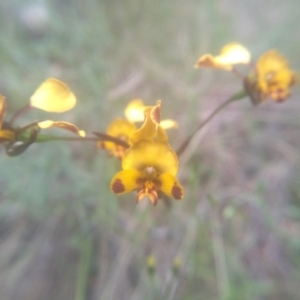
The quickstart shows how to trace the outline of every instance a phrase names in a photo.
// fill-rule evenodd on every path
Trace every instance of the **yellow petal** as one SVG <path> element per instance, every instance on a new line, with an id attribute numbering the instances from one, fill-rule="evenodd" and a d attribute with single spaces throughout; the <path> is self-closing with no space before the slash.
<path id="1" fill-rule="evenodd" d="M 125 109 L 125 115 L 128 121 L 133 122 L 140 122 L 144 121 L 144 110 L 146 107 L 141 99 L 133 99 L 127 106 Z"/>
<path id="2" fill-rule="evenodd" d="M 123 194 L 132 191 L 140 187 L 139 186 L 138 181 L 141 175 L 137 170 L 124 170 L 119 172 L 112 178 L 110 186 L 111 191 L 116 194 Z"/>
<path id="3" fill-rule="evenodd" d="M 237 43 L 228 43 L 230 44 L 225 45 L 221 50 L 220 56 L 217 56 L 216 59 L 225 64 L 225 63 L 232 64 L 247 64 L 250 62 L 251 56 L 249 51 L 243 46 Z"/>
<path id="4" fill-rule="evenodd" d="M 164 173 L 160 175 L 159 174 L 158 181 L 160 181 L 161 185 L 159 189 L 165 194 L 168 196 L 177 200 L 181 200 L 183 197 L 184 193 L 183 189 L 180 184 L 178 180 L 171 174 L 167 173 Z"/>
<path id="5" fill-rule="evenodd" d="M 59 113 L 67 111 L 71 109 L 75 106 L 76 102 L 76 98 L 75 96 L 66 84 L 59 80 L 54 78 L 50 78 L 44 81 L 30 98 L 30 102 L 31 106 L 44 110 L 48 112 L 54 112 Z"/>
<path id="6" fill-rule="evenodd" d="M 158 174 L 169 173 L 175 176 L 177 172 L 178 168 L 178 159 L 175 152 L 168 143 L 155 141 L 152 142 L 148 140 L 141 140 L 125 151 L 122 161 L 122 166 L 123 170 L 135 169 L 141 172 L 148 167 L 153 167 Z"/>
<path id="7" fill-rule="evenodd" d="M 152 106 L 146 107 L 145 111 L 144 109 L 145 120 L 141 128 L 136 131 L 131 135 L 130 140 L 131 144 L 134 144 L 140 140 L 145 139 L 153 141 L 154 140 L 158 141 L 167 142 L 168 138 L 166 133 L 160 124 L 160 112 L 161 100 L 158 100 L 156 105 Z"/>
<path id="8" fill-rule="evenodd" d="M 6 100 L 4 96 L 0 94 L 0 129 L 1 129 L 3 121 L 6 111 L 6 107 L 7 105 Z"/>
<path id="9" fill-rule="evenodd" d="M 165 119 L 160 122 L 160 126 L 164 129 L 167 129 L 178 128 L 178 123 L 175 121 L 171 119 Z"/>
<path id="10" fill-rule="evenodd" d="M 249 51 L 243 46 L 237 43 L 231 43 L 224 46 L 221 50 L 220 55 L 214 57 L 210 54 L 206 54 L 201 57 L 197 62 L 195 66 L 197 68 L 202 67 L 215 68 L 227 70 L 232 70 L 232 65 L 237 64 L 249 64 L 251 57 Z"/>
<path id="11" fill-rule="evenodd" d="M 15 140 L 15 133 L 9 130 L 0 130 L 0 142 L 11 141 Z"/>
<path id="12" fill-rule="evenodd" d="M 40 128 L 45 129 L 53 127 L 55 127 L 70 131 L 82 137 L 86 136 L 85 135 L 85 133 L 83 130 L 79 130 L 79 128 L 75 125 L 74 124 L 62 121 L 55 121 L 47 120 L 45 121 L 39 122 L 38 125 Z"/>

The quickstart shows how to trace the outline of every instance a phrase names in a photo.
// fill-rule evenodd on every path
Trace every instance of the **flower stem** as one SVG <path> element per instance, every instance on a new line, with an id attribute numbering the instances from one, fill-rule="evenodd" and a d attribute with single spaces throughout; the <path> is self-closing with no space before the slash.
<path id="1" fill-rule="evenodd" d="M 98 142 L 99 140 L 106 141 L 110 141 L 115 143 L 126 148 L 129 148 L 129 144 L 122 140 L 112 136 L 111 136 L 104 133 L 99 132 L 95 133 L 98 137 L 78 137 L 80 136 L 70 137 L 57 136 L 51 135 L 39 134 L 35 141 L 37 143 L 49 142 L 54 141 L 73 141 L 92 142 Z M 18 140 L 25 141 L 28 139 L 28 133 L 23 130 L 21 131 L 18 137 Z M 26 125 L 26 130 L 30 128 L 37 123 L 33 123 L 27 126 Z"/>
<path id="2" fill-rule="evenodd" d="M 118 145 L 123 146 L 125 148 L 129 148 L 130 146 L 127 142 L 123 140 L 109 135 L 105 133 L 97 132 L 93 132 L 95 135 L 99 137 L 98 140 L 99 140 L 99 138 L 103 141 L 109 141 L 113 142 Z"/>
<path id="3" fill-rule="evenodd" d="M 66 137 L 60 136 L 48 135 L 40 134 L 36 140 L 37 143 L 49 142 L 54 141 L 82 141 L 87 142 L 91 141 L 95 142 L 99 141 L 99 138 L 93 137 Z"/>
<path id="4" fill-rule="evenodd" d="M 243 81 L 245 77 L 245 75 L 243 75 L 235 66 L 234 68 L 233 66 L 232 71 L 237 77 Z"/>
<path id="5" fill-rule="evenodd" d="M 200 130 L 215 117 L 220 111 L 231 103 L 241 99 L 245 97 L 248 94 L 243 90 L 235 94 L 228 99 L 219 106 L 202 122 L 191 135 L 186 138 L 186 139 L 179 148 L 176 152 L 179 157 L 184 151 L 187 147 L 193 138 L 199 131 Z"/>
<path id="6" fill-rule="evenodd" d="M 11 124 L 18 118 L 22 115 L 28 111 L 33 107 L 29 105 L 31 104 L 28 104 L 22 108 L 15 113 L 11 118 L 9 122 Z"/>

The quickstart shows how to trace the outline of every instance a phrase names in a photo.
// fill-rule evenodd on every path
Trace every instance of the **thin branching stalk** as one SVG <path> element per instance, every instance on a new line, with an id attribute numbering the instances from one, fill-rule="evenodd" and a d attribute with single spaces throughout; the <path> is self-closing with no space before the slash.
<path id="1" fill-rule="evenodd" d="M 190 143 L 191 141 L 198 132 L 208 123 L 223 109 L 229 105 L 231 103 L 241 99 L 245 97 L 246 96 L 246 92 L 244 91 L 242 91 L 232 96 L 215 109 L 196 129 L 191 135 L 186 138 L 186 139 L 179 148 L 176 152 L 178 156 L 182 155 L 182 154 Z"/>
<path id="2" fill-rule="evenodd" d="M 38 143 L 48 142 L 55 141 L 72 141 L 89 142 L 108 141 L 113 142 L 118 145 L 122 146 L 126 148 L 129 148 L 129 144 L 126 142 L 122 140 L 104 133 L 98 132 L 93 134 L 97 135 L 97 137 L 81 137 L 77 136 L 73 137 L 59 136 L 51 135 L 39 134 L 35 142 Z M 21 141 L 26 141 L 28 138 L 28 134 L 24 132 L 24 134 L 20 134 L 17 138 Z M 36 122 L 26 126 L 26 130 L 31 128 L 31 127 L 36 125 Z M 21 133 L 25 130 L 21 129 Z"/>

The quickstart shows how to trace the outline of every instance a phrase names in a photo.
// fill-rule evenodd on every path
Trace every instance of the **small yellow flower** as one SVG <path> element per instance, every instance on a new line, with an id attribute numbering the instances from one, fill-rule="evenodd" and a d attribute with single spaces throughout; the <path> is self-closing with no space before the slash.
<path id="1" fill-rule="evenodd" d="M 133 132 L 135 132 L 137 129 L 134 123 L 131 123 L 131 122 L 124 119 L 119 118 L 115 120 L 108 126 L 108 127 L 106 131 L 107 134 L 113 137 L 119 138 L 120 139 L 125 142 L 130 143 L 129 139 Z M 98 147 L 101 148 L 106 149 L 110 152 L 109 153 L 117 157 L 118 158 L 122 158 L 123 155 L 126 150 L 127 149 L 122 146 L 121 146 L 109 141 L 99 141 L 98 143 Z"/>
<path id="2" fill-rule="evenodd" d="M 7 129 L 5 129 L 3 122 L 5 116 L 6 110 L 7 105 L 6 100 L 4 96 L 0 94 L 0 143 L 3 142 L 11 141 L 15 140 L 15 132 L 11 130 Z"/>
<path id="3" fill-rule="evenodd" d="M 113 178 L 111 182 L 111 190 L 116 194 L 122 194 L 136 190 L 138 191 L 137 202 L 141 201 L 144 197 L 148 197 L 152 204 L 156 206 L 159 196 L 159 191 L 177 200 L 181 200 L 183 197 L 183 189 L 175 176 L 178 170 L 178 159 L 175 152 L 168 143 L 159 141 L 140 140 L 126 151 L 122 159 L 122 171 L 118 172 Z"/>
<path id="4" fill-rule="evenodd" d="M 232 70 L 234 64 L 248 64 L 251 57 L 249 51 L 243 46 L 237 43 L 231 43 L 224 46 L 221 50 L 220 55 L 216 56 L 212 56 L 211 54 L 206 54 L 200 57 L 196 64 L 195 63 L 195 68 L 205 67 L 209 68 L 213 68 L 227 70 Z"/>
<path id="5" fill-rule="evenodd" d="M 59 113 L 67 111 L 73 108 L 76 104 L 76 98 L 73 93 L 65 83 L 57 79 L 53 78 L 49 78 L 41 84 L 35 92 L 30 99 L 30 106 L 44 110 L 48 112 L 54 112 Z"/>
<path id="6" fill-rule="evenodd" d="M 281 102 L 290 96 L 290 87 L 294 85 L 297 81 L 298 77 L 296 72 L 290 69 L 288 61 L 284 57 L 284 56 L 275 50 L 270 50 L 263 54 L 258 60 L 256 64 L 255 72 L 251 73 L 245 80 L 245 87 L 252 99 L 255 104 L 259 103 L 263 101 L 267 98 L 271 98 L 273 100 L 277 102 Z"/>

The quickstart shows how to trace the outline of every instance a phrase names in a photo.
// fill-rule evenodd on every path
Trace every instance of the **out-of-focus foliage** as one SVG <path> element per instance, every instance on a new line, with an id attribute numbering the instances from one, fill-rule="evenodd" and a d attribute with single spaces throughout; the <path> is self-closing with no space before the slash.
<path id="1" fill-rule="evenodd" d="M 155 208 L 145 200 L 136 205 L 133 194 L 117 197 L 109 191 L 110 180 L 120 168 L 120 162 L 109 157 L 92 143 L 58 143 L 32 145 L 30 150 L 15 159 L 0 154 L 1 169 L 0 174 L 0 288 L 1 300 L 138 299 L 237 299 L 298 299 L 300 291 L 299 237 L 300 233 L 299 92 L 297 88 L 285 104 L 265 103 L 256 108 L 248 101 L 233 103 L 199 133 L 180 158 L 179 179 L 185 190 L 184 199 L 179 202 L 159 201 Z M 25 104 L 41 82 L 50 77 L 58 78 L 67 83 L 77 98 L 76 110 L 68 112 L 64 120 L 74 123 L 86 131 L 105 131 L 110 122 L 121 115 L 130 99 L 142 98 L 146 105 L 154 105 L 157 99 L 163 99 L 162 118 L 175 118 L 180 128 L 169 132 L 169 141 L 176 150 L 190 131 L 218 105 L 241 87 L 241 82 L 227 72 L 207 70 L 195 70 L 193 66 L 198 57 L 205 53 L 217 53 L 225 43 L 236 41 L 246 46 L 254 58 L 274 47 L 287 57 L 293 70 L 300 70 L 298 55 L 300 44 L 295 35 L 299 30 L 299 0 L 239 1 L 235 0 L 217 1 L 153 1 L 74 1 L 62 0 L 28 1 L 14 0 L 0 2 L 0 92 L 8 101 L 8 117 Z M 24 120 L 48 120 L 49 113 L 33 111 L 24 116 Z M 154 258 L 155 267 L 149 275 L 149 257 Z M 174 272 L 174 260 L 181 261 L 178 274 Z M 53 114 L 52 121 L 60 117 Z"/>

